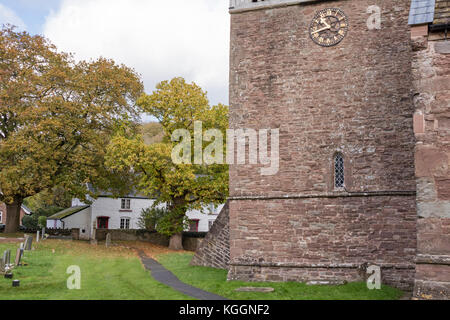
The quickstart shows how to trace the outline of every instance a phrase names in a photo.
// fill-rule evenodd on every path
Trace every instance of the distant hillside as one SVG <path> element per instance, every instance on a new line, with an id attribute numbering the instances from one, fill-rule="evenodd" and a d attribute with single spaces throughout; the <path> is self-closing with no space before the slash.
<path id="1" fill-rule="evenodd" d="M 145 144 L 150 144 L 162 142 L 164 135 L 163 129 L 161 125 L 162 124 L 160 124 L 156 122 L 149 122 L 151 123 L 146 123 L 142 125 L 142 132 L 144 139 Z"/>

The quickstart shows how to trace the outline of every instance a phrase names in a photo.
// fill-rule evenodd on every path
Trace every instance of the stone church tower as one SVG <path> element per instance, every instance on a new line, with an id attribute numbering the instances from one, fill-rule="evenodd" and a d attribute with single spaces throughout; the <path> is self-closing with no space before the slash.
<path id="1" fill-rule="evenodd" d="M 230 125 L 232 129 L 280 129 L 279 172 L 272 176 L 260 176 L 261 165 L 233 165 L 230 169 L 230 200 L 229 204 L 230 246 L 229 279 L 259 281 L 364 281 L 366 267 L 372 265 L 381 267 L 383 283 L 411 291 L 414 285 L 416 246 L 416 188 L 414 166 L 414 137 L 412 116 L 414 112 L 411 68 L 412 54 L 408 21 L 410 0 L 380 0 L 381 29 L 369 28 L 368 22 L 373 1 L 326 1 L 290 0 L 232 1 L 231 16 Z"/>
<path id="2" fill-rule="evenodd" d="M 230 125 L 231 129 L 279 129 L 279 171 L 273 176 L 261 176 L 261 165 L 230 165 L 230 199 L 196 254 L 192 264 L 229 269 L 229 280 L 323 282 L 364 281 L 370 266 L 380 266 L 383 283 L 411 292 L 419 299 L 450 299 L 450 0 L 348 0 L 324 1 L 302 0 L 231 0 Z"/>

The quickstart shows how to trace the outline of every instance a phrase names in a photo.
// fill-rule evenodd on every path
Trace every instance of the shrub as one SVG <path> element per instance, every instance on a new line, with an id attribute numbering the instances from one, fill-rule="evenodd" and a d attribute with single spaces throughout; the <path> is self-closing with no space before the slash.
<path id="1" fill-rule="evenodd" d="M 188 220 L 185 214 L 185 210 L 170 210 L 166 208 L 151 207 L 146 209 L 142 210 L 141 216 L 139 217 L 138 224 L 140 228 L 150 231 L 154 231 L 155 230 L 159 233 L 167 236 L 171 236 L 175 234 L 182 233 L 184 229 L 188 226 Z M 183 218 L 180 224 L 180 217 L 182 214 Z"/>
<path id="2" fill-rule="evenodd" d="M 46 227 L 47 221 L 47 217 L 45 216 L 40 216 L 38 219 L 38 225 L 41 229 L 42 228 Z"/>
<path id="3" fill-rule="evenodd" d="M 38 228 L 38 220 L 39 216 L 37 214 L 34 214 L 30 215 L 25 215 L 22 220 L 22 225 L 28 230 L 37 230 Z"/>

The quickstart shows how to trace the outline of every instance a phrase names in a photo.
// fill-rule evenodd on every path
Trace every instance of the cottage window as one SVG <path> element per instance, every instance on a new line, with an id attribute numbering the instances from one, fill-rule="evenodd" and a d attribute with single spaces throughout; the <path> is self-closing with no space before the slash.
<path id="1" fill-rule="evenodd" d="M 344 159 L 342 154 L 340 153 L 339 153 L 335 155 L 334 160 L 334 184 L 335 188 L 340 189 L 345 187 Z"/>
<path id="2" fill-rule="evenodd" d="M 3 221 L 3 213 L 4 212 L 0 211 L 0 223 L 4 222 Z"/>
<path id="3" fill-rule="evenodd" d="M 129 199 L 121 199 L 121 209 L 124 210 L 130 210 L 131 206 L 131 200 Z"/>
<path id="4" fill-rule="evenodd" d="M 120 223 L 120 229 L 130 229 L 130 218 L 126 217 L 125 218 L 121 218 Z"/>

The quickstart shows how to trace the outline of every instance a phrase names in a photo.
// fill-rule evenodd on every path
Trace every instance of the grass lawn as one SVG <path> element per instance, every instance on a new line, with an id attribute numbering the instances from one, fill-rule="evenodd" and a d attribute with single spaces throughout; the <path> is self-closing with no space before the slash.
<path id="1" fill-rule="evenodd" d="M 138 300 L 158 300 L 162 299 L 177 300 L 190 298 L 170 288 L 155 281 L 143 267 L 138 258 L 133 252 L 124 248 L 113 247 L 107 249 L 103 246 L 92 246 L 86 243 L 56 240 L 47 240 L 38 244 L 34 244 L 36 251 L 26 251 L 23 261 L 30 265 L 14 269 L 14 279 L 20 280 L 20 287 L 13 289 L 11 279 L 0 278 L 0 300 L 11 299 L 25 300 L 29 299 L 44 300 L 48 299 L 57 300 L 125 300 L 129 299 Z M 66 283 L 70 275 L 65 272 L 70 265 L 78 265 L 81 269 L 81 290 L 68 290 Z M 19 243 L 0 243 L 0 254 L 3 255 L 4 250 L 11 249 L 11 260 L 14 261 L 15 254 Z"/>
<path id="2" fill-rule="evenodd" d="M 386 286 L 379 290 L 368 291 L 364 283 L 353 283 L 341 286 L 309 286 L 299 283 L 260 283 L 226 282 L 227 271 L 210 268 L 189 266 L 193 253 L 175 253 L 164 248 L 144 243 L 120 243 L 121 246 L 107 248 L 103 245 L 93 246 L 85 242 L 58 240 L 47 240 L 38 244 L 34 244 L 35 251 L 26 251 L 23 260 L 29 265 L 14 269 L 14 279 L 20 280 L 20 287 L 13 289 L 11 279 L 0 278 L 0 300 L 14 299 L 19 300 L 128 300 L 179 300 L 191 298 L 155 281 L 143 267 L 132 248 L 138 248 L 155 258 L 178 277 L 183 282 L 230 299 L 249 300 L 264 300 L 371 299 L 397 299 L 404 295 L 402 291 Z M 67 290 L 67 280 L 70 275 L 66 273 L 67 268 L 73 265 L 79 266 L 81 270 L 81 290 Z M 275 293 L 250 293 L 234 292 L 235 289 L 244 286 L 257 286 L 274 287 Z M 7 249 L 11 249 L 11 259 L 13 263 L 19 243 L 9 239 L 0 240 L 0 255 Z"/>
<path id="3" fill-rule="evenodd" d="M 204 267 L 200 267 L 188 266 L 194 254 L 186 253 L 169 254 L 162 254 L 157 257 L 158 261 L 171 271 L 182 281 L 191 285 L 217 294 L 230 299 L 245 300 L 249 299 L 252 300 L 394 300 L 398 299 L 403 295 L 403 291 L 387 286 L 383 286 L 381 290 L 368 290 L 365 283 L 351 283 L 339 286 L 308 286 L 305 284 L 293 282 L 285 283 L 249 283 L 236 281 L 230 282 L 226 281 L 227 275 L 227 271 Z M 258 293 L 234 292 L 236 288 L 248 286 L 259 287 L 271 287 L 275 289 L 273 293 Z"/>

